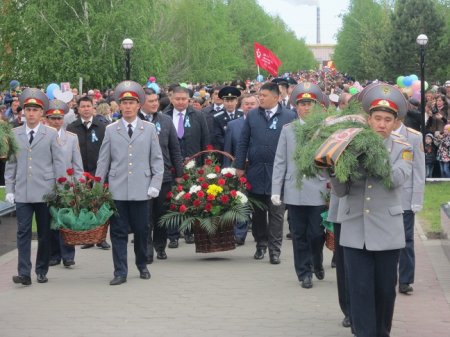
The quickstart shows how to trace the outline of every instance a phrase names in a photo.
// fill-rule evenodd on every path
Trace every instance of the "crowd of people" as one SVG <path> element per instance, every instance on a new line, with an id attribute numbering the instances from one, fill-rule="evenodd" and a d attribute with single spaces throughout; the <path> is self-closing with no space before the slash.
<path id="1" fill-rule="evenodd" d="M 321 214 L 329 207 L 328 220 L 334 223 L 336 246 L 334 262 L 337 270 L 339 300 L 344 316 L 343 325 L 351 328 L 356 336 L 389 336 L 393 313 L 397 284 L 400 293 L 411 294 L 414 281 L 414 214 L 422 209 L 425 177 L 450 177 L 450 125 L 447 121 L 450 96 L 450 80 L 442 87 L 432 86 L 426 97 L 426 122 L 424 130 L 418 102 L 405 96 L 399 88 L 381 82 L 362 85 L 332 69 L 324 71 L 305 71 L 263 81 L 236 81 L 219 85 L 190 84 L 146 87 L 132 81 L 124 81 L 114 88 L 102 92 L 94 88 L 83 94 L 72 88 L 73 98 L 70 102 L 49 101 L 41 90 L 27 88 L 22 91 L 17 81 L 10 84 L 10 91 L 2 96 L 1 118 L 12 125 L 20 147 L 18 157 L 6 163 L 5 179 L 8 201 L 16 203 L 18 222 L 18 244 L 19 254 L 18 275 L 13 277 L 14 284 L 31 285 L 30 239 L 32 214 L 36 215 L 39 243 L 36 265 L 37 282 L 46 283 L 49 266 L 61 264 L 70 268 L 75 262 L 75 250 L 63 243 L 57 232 L 50 233 L 50 218 L 42 197 L 50 186 L 35 185 L 33 196 L 28 195 L 26 186 L 36 180 L 45 181 L 63 175 L 67 167 L 74 167 L 78 177 L 84 171 L 108 181 L 119 215 L 112 217 L 110 230 L 114 267 L 113 286 L 125 283 L 128 275 L 127 254 L 128 233 L 133 233 L 137 268 L 142 279 L 150 279 L 148 264 L 168 258 L 166 248 L 176 249 L 182 236 L 187 244 L 194 243 L 193 232 L 180 233 L 176 228 L 165 229 L 157 225 L 159 219 L 167 210 L 166 196 L 173 184 L 182 182 L 184 160 L 212 145 L 235 156 L 234 163 L 227 157 L 217 157 L 223 167 L 233 166 L 239 178 L 245 175 L 252 187 L 248 195 L 266 207 L 255 208 L 251 221 L 235 224 L 235 244 L 244 245 L 249 227 L 257 244 L 253 259 L 262 260 L 268 252 L 270 264 L 279 264 L 282 247 L 284 214 L 288 210 L 288 222 L 294 250 L 294 270 L 302 288 L 313 288 L 313 276 L 322 281 L 326 275 L 323 265 L 324 231 Z M 293 157 L 298 146 L 295 130 L 317 106 L 327 109 L 344 110 L 351 100 L 358 100 L 367 114 L 367 124 L 382 137 L 392 165 L 392 188 L 386 188 L 378 179 L 363 174 L 362 179 L 345 183 L 338 181 L 332 167 L 313 178 L 303 177 L 297 185 L 297 166 Z M 330 206 L 324 197 L 332 184 Z M 98 244 L 99 248 L 110 249 L 107 241 Z M 202 165 L 203 157 L 197 156 L 197 165 Z M 36 146 L 38 136 L 46 140 Z M 56 171 L 46 176 L 51 166 Z"/>

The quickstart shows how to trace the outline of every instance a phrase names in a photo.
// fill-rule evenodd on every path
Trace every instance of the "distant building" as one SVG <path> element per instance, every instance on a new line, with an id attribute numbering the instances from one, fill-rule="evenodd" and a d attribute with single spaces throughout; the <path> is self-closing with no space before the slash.
<path id="1" fill-rule="evenodd" d="M 313 45 L 308 45 L 308 47 L 312 52 L 317 62 L 322 66 L 327 64 L 327 62 L 332 60 L 336 44 L 311 44 Z"/>

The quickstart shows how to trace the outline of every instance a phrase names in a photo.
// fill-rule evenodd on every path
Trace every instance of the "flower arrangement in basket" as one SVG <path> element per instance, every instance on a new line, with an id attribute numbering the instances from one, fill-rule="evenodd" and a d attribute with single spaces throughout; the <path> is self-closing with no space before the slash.
<path id="1" fill-rule="evenodd" d="M 250 189 L 250 185 L 245 177 L 238 178 L 234 168 L 221 168 L 215 161 L 213 157 L 208 157 L 205 161 L 205 166 L 197 167 L 193 158 L 185 164 L 182 183 L 174 186 L 167 196 L 167 200 L 169 204 L 169 211 L 161 217 L 159 225 L 170 227 L 177 227 L 182 231 L 193 229 L 197 252 L 220 251 L 234 249 L 234 225 L 237 221 L 241 222 L 248 221 L 253 210 L 252 203 L 246 195 L 246 191 Z M 215 244 L 210 242 L 213 236 L 218 236 L 217 240 L 228 241 L 227 247 L 211 247 Z M 205 240 L 207 247 L 199 248 L 200 240 Z M 220 152 L 214 149 L 201 152 Z M 223 154 L 229 154 L 219 151 Z"/>
<path id="2" fill-rule="evenodd" d="M 61 177 L 57 179 L 57 183 L 54 188 L 53 192 L 44 196 L 44 199 L 49 205 L 52 218 L 52 229 L 59 229 L 66 244 L 74 245 L 96 243 L 102 242 L 106 236 L 110 217 L 116 210 L 112 197 L 107 184 L 101 184 L 101 177 L 94 177 L 90 173 L 84 172 L 82 177 L 77 180 L 74 176 L 74 170 L 70 167 L 67 171 L 68 177 Z"/>

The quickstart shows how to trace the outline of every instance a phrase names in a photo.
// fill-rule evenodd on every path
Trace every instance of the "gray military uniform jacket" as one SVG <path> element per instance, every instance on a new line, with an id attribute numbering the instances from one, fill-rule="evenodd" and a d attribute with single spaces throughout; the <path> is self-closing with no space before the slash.
<path id="1" fill-rule="evenodd" d="M 412 170 L 412 149 L 409 144 L 394 138 L 390 136 L 383 141 L 390 154 L 390 160 L 392 167 L 392 188 L 388 189 L 383 186 L 379 178 L 367 177 L 357 181 L 351 181 L 344 184 L 338 182 L 335 177 L 330 179 L 337 196 L 341 197 L 339 203 L 338 222 L 342 223 L 340 241 L 341 246 L 361 249 L 365 246 L 367 250 L 376 251 L 399 249 L 405 247 L 405 236 L 403 224 L 402 192 L 403 186 L 411 174 Z"/>
<path id="2" fill-rule="evenodd" d="M 66 168 L 74 168 L 74 176 L 78 178 L 82 176 L 83 170 L 83 166 L 82 159 L 79 147 L 78 136 L 71 132 L 61 129 L 60 132 L 59 142 L 63 150 L 66 164 Z"/>
<path id="3" fill-rule="evenodd" d="M 139 201 L 148 200 L 148 190 L 150 186 L 160 190 L 162 182 L 164 170 L 164 164 L 155 126 L 151 123 L 137 118 L 137 125 L 130 139 L 127 129 L 121 119 L 107 126 L 104 139 L 100 149 L 99 158 L 97 164 L 96 176 L 100 177 L 104 180 L 109 170 L 108 178 L 109 186 L 114 200 L 131 201 Z"/>
<path id="4" fill-rule="evenodd" d="M 294 155 L 296 150 L 297 142 L 295 132 L 296 125 L 301 121 L 295 121 L 283 126 L 278 143 L 275 156 L 272 178 L 272 195 L 281 195 L 284 203 L 289 205 L 318 206 L 325 205 L 324 195 L 327 191 L 326 187 L 327 181 L 327 176 L 318 176 L 315 178 L 302 178 L 300 187 L 297 181 L 298 173 L 297 166 L 294 160 Z"/>
<path id="5" fill-rule="evenodd" d="M 412 173 L 403 186 L 402 203 L 403 210 L 411 210 L 411 206 L 414 205 L 422 206 L 423 204 L 424 189 L 425 183 L 425 156 L 423 148 L 423 141 L 421 133 L 415 130 L 408 128 L 403 124 L 402 124 L 398 131 L 399 135 L 403 137 L 405 142 L 407 142 L 412 145 L 413 150 Z M 393 133 L 395 137 L 397 133 Z"/>
<path id="6" fill-rule="evenodd" d="M 13 129 L 19 148 L 18 153 L 6 163 L 5 172 L 5 177 L 6 193 L 15 193 L 15 202 L 28 203 L 38 203 L 43 202 L 43 196 L 51 192 L 56 182 L 56 178 L 61 177 L 66 175 L 66 165 L 63 150 L 58 141 L 58 134 L 56 129 L 40 124 L 31 146 L 26 131 L 26 123 L 25 125 Z"/>

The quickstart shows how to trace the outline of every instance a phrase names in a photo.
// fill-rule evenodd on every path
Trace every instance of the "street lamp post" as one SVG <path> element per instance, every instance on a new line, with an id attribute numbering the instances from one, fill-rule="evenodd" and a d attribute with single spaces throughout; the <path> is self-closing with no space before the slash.
<path id="1" fill-rule="evenodd" d="M 133 42 L 131 39 L 127 38 L 123 40 L 122 45 L 122 46 L 125 51 L 125 70 L 126 80 L 130 80 L 131 68 L 131 61 L 130 63 L 131 55 L 131 50 L 133 47 Z"/>
<path id="2" fill-rule="evenodd" d="M 424 76 L 425 66 L 425 47 L 428 41 L 428 37 L 424 34 L 420 34 L 417 38 L 416 41 L 417 43 L 420 47 L 420 65 L 421 87 L 421 108 L 422 126 L 423 144 L 425 147 L 425 80 Z"/>

